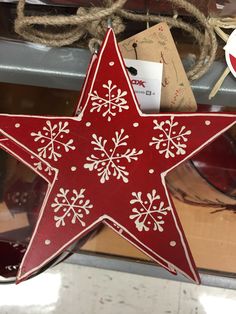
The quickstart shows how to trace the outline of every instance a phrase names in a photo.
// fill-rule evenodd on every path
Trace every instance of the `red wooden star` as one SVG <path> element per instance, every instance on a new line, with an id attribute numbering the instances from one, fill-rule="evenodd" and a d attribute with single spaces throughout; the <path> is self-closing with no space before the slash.
<path id="1" fill-rule="evenodd" d="M 48 188 L 33 235 L 20 267 L 17 280 L 19 282 L 27 278 L 47 264 L 75 241 L 82 237 L 103 221 L 171 272 L 179 271 L 199 283 L 199 277 L 196 269 L 173 204 L 169 196 L 165 182 L 166 174 L 212 141 L 236 122 L 236 115 L 230 114 L 156 114 L 146 115 L 141 112 L 138 105 L 112 30 L 110 29 L 107 34 L 98 57 L 91 64 L 82 95 L 81 100 L 82 111 L 78 117 L 49 117 L 18 115 L 0 115 L 1 136 L 0 146 L 30 167 L 48 182 Z"/>

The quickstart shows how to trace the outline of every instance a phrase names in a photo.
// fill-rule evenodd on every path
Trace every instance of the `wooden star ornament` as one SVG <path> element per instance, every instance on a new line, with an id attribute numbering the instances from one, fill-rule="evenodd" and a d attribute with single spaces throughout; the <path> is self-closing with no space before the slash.
<path id="1" fill-rule="evenodd" d="M 109 29 L 97 58 L 91 63 L 83 89 L 80 102 L 81 112 L 77 117 L 56 117 L 13 115 L 0 115 L 0 127 L 1 131 L 0 146 L 30 167 L 48 182 L 48 189 L 30 242 L 21 264 L 16 282 L 24 280 L 41 269 L 73 243 L 85 235 L 103 221 L 129 241 L 172 273 L 179 272 L 198 283 L 199 277 L 174 206 L 166 187 L 165 176 L 173 169 L 196 153 L 222 133 L 236 123 L 236 114 L 194 114 L 143 114 L 140 110 L 123 61 L 118 48 L 113 31 Z"/>

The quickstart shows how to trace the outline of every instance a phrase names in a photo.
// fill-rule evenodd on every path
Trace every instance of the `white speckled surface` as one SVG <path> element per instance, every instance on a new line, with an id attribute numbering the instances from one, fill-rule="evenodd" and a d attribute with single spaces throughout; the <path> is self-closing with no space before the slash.
<path id="1" fill-rule="evenodd" d="M 18 286 L 12 285 L 4 285 L 0 286 L 0 314 L 37 314 L 41 313 L 74 314 L 143 314 L 236 314 L 236 291 L 187 284 L 136 275 L 92 268 L 68 264 L 62 264 Z"/>

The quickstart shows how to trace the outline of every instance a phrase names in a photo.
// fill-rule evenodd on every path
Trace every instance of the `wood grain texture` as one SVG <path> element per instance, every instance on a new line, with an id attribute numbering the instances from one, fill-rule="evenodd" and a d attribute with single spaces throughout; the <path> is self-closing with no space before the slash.
<path id="1" fill-rule="evenodd" d="M 199 268 L 232 273 L 236 273 L 236 245 L 235 232 L 236 215 L 229 211 L 213 214 L 213 209 L 199 206 L 187 205 L 175 199 L 174 200 L 175 205 L 187 239 L 197 266 Z M 152 261 L 150 259 L 106 226 L 98 235 L 86 243 L 81 249 L 92 252 L 104 253 L 111 255 L 134 258 L 138 260 Z"/>

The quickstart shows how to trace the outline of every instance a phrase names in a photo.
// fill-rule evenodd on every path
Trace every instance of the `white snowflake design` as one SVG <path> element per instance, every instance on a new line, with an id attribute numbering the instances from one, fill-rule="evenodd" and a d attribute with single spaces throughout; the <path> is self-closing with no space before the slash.
<path id="1" fill-rule="evenodd" d="M 120 91 L 122 90 L 116 86 L 118 85 L 113 85 L 112 81 L 110 80 L 109 79 L 107 84 L 103 84 L 102 87 L 106 90 L 104 96 L 99 95 L 97 91 L 96 90 L 91 93 L 90 94 L 92 102 L 92 106 L 93 106 L 90 111 L 90 112 L 94 112 L 95 111 L 99 112 L 103 111 L 102 116 L 108 118 L 106 119 L 110 122 L 112 118 L 113 117 L 117 115 L 117 109 L 120 114 L 123 110 L 125 110 L 129 109 L 129 107 L 125 98 L 123 98 L 127 95 L 127 91 Z"/>
<path id="2" fill-rule="evenodd" d="M 124 183 L 128 183 L 128 177 L 129 173 L 127 170 L 125 165 L 120 165 L 120 162 L 125 160 L 129 163 L 138 160 L 138 156 L 144 152 L 141 150 L 137 151 L 135 148 L 131 149 L 129 148 L 124 151 L 119 153 L 118 150 L 120 148 L 128 145 L 126 140 L 130 137 L 128 135 L 124 135 L 124 128 L 120 132 L 116 131 L 115 135 L 112 139 L 113 144 L 113 148 L 107 149 L 107 139 L 105 139 L 101 136 L 99 137 L 95 134 L 92 135 L 93 140 L 91 143 L 95 146 L 93 151 L 99 151 L 99 156 L 96 156 L 93 154 L 89 157 L 86 158 L 89 163 L 84 164 L 84 168 L 91 170 L 89 171 L 97 170 L 98 174 L 101 183 L 104 183 L 110 179 L 110 176 L 116 177 L 118 180 L 122 179 Z"/>
<path id="3" fill-rule="evenodd" d="M 62 123 L 64 122 L 55 123 L 53 126 L 50 121 L 46 121 L 46 126 L 43 127 L 43 132 L 39 131 L 37 133 L 33 132 L 32 131 L 31 136 L 35 137 L 33 141 L 38 142 L 38 141 L 43 145 L 37 149 L 38 151 L 39 156 L 43 158 L 47 158 L 51 160 L 58 161 L 58 159 L 62 157 L 62 153 L 59 152 L 61 148 L 63 148 L 65 152 L 69 152 L 71 150 L 75 150 L 75 146 L 71 145 L 73 144 L 73 139 L 69 139 L 67 142 L 63 140 L 65 135 L 69 134 L 70 131 L 68 127 L 69 123 L 67 122 Z"/>
<path id="4" fill-rule="evenodd" d="M 33 164 L 36 170 L 40 171 L 44 171 L 43 170 L 50 176 L 52 175 L 52 168 L 49 166 L 45 166 L 45 169 L 43 169 L 43 165 L 41 161 L 37 162 L 36 162 Z"/>
<path id="5" fill-rule="evenodd" d="M 90 200 L 85 200 L 85 194 L 84 196 L 85 189 L 80 189 L 80 191 L 73 189 L 72 192 L 68 189 L 60 188 L 59 192 L 56 196 L 53 203 L 52 203 L 51 207 L 54 208 L 54 213 L 58 213 L 53 217 L 56 223 L 56 227 L 65 226 L 66 224 L 66 219 L 70 220 L 72 224 L 79 222 L 83 227 L 87 224 L 83 220 L 84 216 L 90 214 L 90 209 L 94 207 L 90 202 Z M 61 215 L 57 214 L 61 213 Z"/>
<path id="6" fill-rule="evenodd" d="M 171 207 L 164 207 L 164 202 L 159 202 L 160 197 L 154 188 L 151 193 L 147 193 L 147 200 L 143 201 L 142 196 L 142 192 L 133 192 L 132 195 L 134 197 L 130 202 L 131 205 L 136 204 L 137 207 L 133 208 L 132 209 L 133 214 L 129 216 L 130 219 L 135 221 L 136 228 L 140 231 L 149 231 L 151 226 L 153 231 L 157 231 L 162 232 L 164 231 L 163 224 L 164 226 L 164 218 L 167 214 Z"/>
<path id="7" fill-rule="evenodd" d="M 165 154 L 165 158 L 174 157 L 177 155 L 182 155 L 186 154 L 186 150 L 184 149 L 188 146 L 185 144 L 188 140 L 188 135 L 192 134 L 191 133 L 191 130 L 186 130 L 186 126 L 182 126 L 177 132 L 177 128 L 179 124 L 178 121 L 174 122 L 174 118 L 175 117 L 171 116 L 170 120 L 163 121 L 159 123 L 158 122 L 157 120 L 154 120 L 154 130 L 160 130 L 160 132 L 158 138 L 156 137 L 152 137 L 152 142 L 149 142 L 150 146 L 155 145 L 160 154 Z"/>

